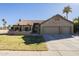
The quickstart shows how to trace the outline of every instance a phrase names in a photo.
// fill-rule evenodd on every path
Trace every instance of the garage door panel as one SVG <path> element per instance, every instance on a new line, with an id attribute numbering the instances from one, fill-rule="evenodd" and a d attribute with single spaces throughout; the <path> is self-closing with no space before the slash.
<path id="1" fill-rule="evenodd" d="M 71 30 L 70 27 L 61 27 L 61 30 L 62 34 L 70 34 Z"/>
<path id="2" fill-rule="evenodd" d="M 59 28 L 57 27 L 43 27 L 43 30 L 44 34 L 58 34 L 59 32 Z"/>

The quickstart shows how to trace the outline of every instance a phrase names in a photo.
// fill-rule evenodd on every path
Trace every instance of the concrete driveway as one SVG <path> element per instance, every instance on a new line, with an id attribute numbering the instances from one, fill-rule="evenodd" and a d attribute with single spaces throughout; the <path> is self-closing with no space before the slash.
<path id="1" fill-rule="evenodd" d="M 79 56 L 79 36 L 69 35 L 43 35 L 44 39 L 45 38 L 48 49 L 48 51 L 0 51 L 0 55 L 5 56 L 3 55 L 8 56 L 6 55 L 11 56 L 9 55 L 16 56 Z"/>
<path id="2" fill-rule="evenodd" d="M 43 35 L 46 41 L 46 43 L 48 47 L 49 51 L 52 51 L 50 52 L 55 51 L 56 51 L 61 55 L 77 55 L 75 56 L 79 55 L 79 36 L 69 35 L 65 35 L 67 34 L 63 35 Z"/>

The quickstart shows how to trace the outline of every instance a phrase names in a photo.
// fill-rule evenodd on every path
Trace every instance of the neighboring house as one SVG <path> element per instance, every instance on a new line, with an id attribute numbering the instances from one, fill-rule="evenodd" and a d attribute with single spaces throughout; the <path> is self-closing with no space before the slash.
<path id="1" fill-rule="evenodd" d="M 33 33 L 48 34 L 67 34 L 65 33 L 69 34 L 73 33 L 73 23 L 70 21 L 61 16 L 61 15 L 58 14 L 52 17 L 47 20 L 22 20 L 18 22 L 16 23 L 18 24 L 13 25 L 13 30 L 18 31 L 16 30 L 21 31 L 31 31 Z"/>

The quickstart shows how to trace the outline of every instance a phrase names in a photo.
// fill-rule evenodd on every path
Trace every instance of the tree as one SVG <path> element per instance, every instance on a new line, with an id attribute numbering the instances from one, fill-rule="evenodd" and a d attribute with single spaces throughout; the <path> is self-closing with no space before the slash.
<path id="1" fill-rule="evenodd" d="M 68 20 L 68 16 L 69 12 L 72 12 L 71 8 L 69 7 L 71 6 L 66 6 L 65 8 L 64 6 L 63 13 L 66 13 L 66 17 Z"/>
<path id="2" fill-rule="evenodd" d="M 78 24 L 79 22 L 78 18 L 74 18 L 73 22 L 75 23 L 73 24 Z"/>
<path id="3" fill-rule="evenodd" d="M 7 21 L 6 23 L 5 19 L 2 19 L 3 24 L 3 28 L 7 28 L 6 27 Z"/>
<path id="4" fill-rule="evenodd" d="M 74 25 L 74 30 L 75 34 L 77 32 L 79 32 L 79 16 L 77 19 L 76 17 L 73 21 Z"/>
<path id="5" fill-rule="evenodd" d="M 21 22 L 21 19 L 19 19 L 19 22 Z"/>
<path id="6" fill-rule="evenodd" d="M 6 19 L 2 19 L 3 23 L 5 20 Z"/>
<path id="7" fill-rule="evenodd" d="M 11 29 L 11 25 L 8 25 L 8 29 Z"/>

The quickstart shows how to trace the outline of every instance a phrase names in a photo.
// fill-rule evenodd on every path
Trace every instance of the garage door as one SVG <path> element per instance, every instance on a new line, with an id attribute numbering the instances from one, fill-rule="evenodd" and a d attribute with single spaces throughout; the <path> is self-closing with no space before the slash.
<path id="1" fill-rule="evenodd" d="M 71 27 L 61 27 L 61 33 L 64 34 L 70 34 L 71 32 Z"/>
<path id="2" fill-rule="evenodd" d="M 64 27 L 61 26 L 59 27 L 43 27 L 43 33 L 46 34 L 70 34 L 71 32 L 71 27 L 67 26 L 67 27 L 62 26 Z"/>
<path id="3" fill-rule="evenodd" d="M 59 27 L 43 27 L 43 33 L 46 34 L 59 34 Z"/>

